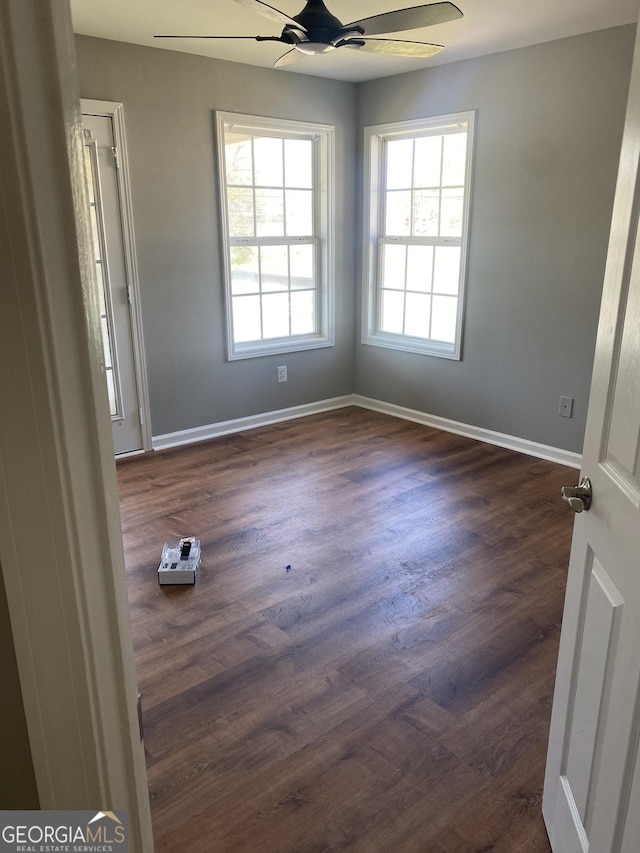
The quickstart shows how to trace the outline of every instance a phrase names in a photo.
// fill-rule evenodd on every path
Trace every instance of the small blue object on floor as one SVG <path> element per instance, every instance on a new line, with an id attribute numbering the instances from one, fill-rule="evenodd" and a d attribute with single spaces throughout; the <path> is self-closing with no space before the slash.
<path id="1" fill-rule="evenodd" d="M 290 572 L 292 567 L 290 566 L 292 565 L 288 564 L 285 566 L 285 570 L 288 574 Z"/>

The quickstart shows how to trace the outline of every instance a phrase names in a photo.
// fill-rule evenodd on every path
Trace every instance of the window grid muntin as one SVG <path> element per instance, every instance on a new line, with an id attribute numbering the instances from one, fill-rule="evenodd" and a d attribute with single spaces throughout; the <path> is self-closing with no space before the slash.
<path id="1" fill-rule="evenodd" d="M 387 245 L 399 245 L 404 249 L 403 280 L 403 288 L 384 287 L 381 283 L 379 290 L 383 298 L 378 301 L 378 328 L 386 335 L 397 335 L 401 337 L 410 337 L 420 341 L 431 341 L 435 343 L 448 344 L 452 342 L 434 336 L 433 331 L 434 314 L 433 309 L 434 297 L 458 302 L 460 293 L 454 294 L 435 288 L 436 249 L 452 247 L 448 243 L 433 247 L 430 264 L 429 285 L 429 290 L 419 290 L 408 287 L 409 259 L 409 249 L 411 245 L 429 245 L 422 242 L 403 243 L 394 239 L 380 242 L 381 251 L 379 264 L 382 272 L 380 277 L 384 277 L 385 263 L 384 252 Z M 429 309 L 428 337 L 419 335 L 411 334 L 406 331 L 407 323 L 407 298 L 410 294 L 428 299 Z M 382 327 L 382 302 L 386 292 L 403 295 L 403 310 L 402 333 L 396 333 Z M 460 274 L 461 263 L 459 263 L 458 277 Z"/>
<path id="2" fill-rule="evenodd" d="M 452 345 L 451 341 L 443 341 L 433 337 L 433 297 L 437 295 L 457 300 L 457 315 L 454 333 L 454 340 L 459 337 L 462 319 L 460 310 L 464 269 L 461 256 L 458 274 L 457 295 L 434 293 L 433 286 L 435 270 L 436 246 L 456 246 L 462 249 L 462 242 L 465 235 L 465 208 L 468 204 L 469 156 L 469 145 L 472 126 L 468 118 L 450 125 L 441 125 L 415 132 L 381 135 L 381 154 L 379 164 L 380 202 L 378 206 L 378 239 L 375 311 L 375 332 L 398 340 L 411 339 L 421 344 Z M 406 326 L 407 297 L 408 245 L 432 245 L 434 249 L 432 260 L 428 337 L 417 337 L 404 333 Z M 384 245 L 399 244 L 405 247 L 404 283 L 403 294 L 403 334 L 383 330 L 382 319 L 384 289 Z M 415 187 L 416 153 L 416 141 L 431 136 L 440 136 L 439 186 L 435 187 Z M 387 189 L 388 153 L 388 143 L 404 139 L 412 139 L 412 150 L 411 187 Z M 443 184 L 444 162 L 444 143 L 447 136 L 462 133 L 466 135 L 464 174 L 465 184 Z M 438 236 L 415 235 L 415 192 L 438 190 Z M 387 200 L 390 193 L 407 191 L 411 193 L 409 212 L 409 235 L 387 235 Z M 443 189 L 462 189 L 463 206 L 460 236 L 442 236 L 442 207 Z"/>
<path id="3" fill-rule="evenodd" d="M 238 294 L 232 292 L 232 301 L 248 297 L 259 297 L 260 315 L 261 340 L 277 340 L 272 336 L 265 336 L 264 305 L 263 297 L 268 297 L 279 294 L 286 294 L 289 308 L 288 324 L 289 332 L 288 337 L 294 337 L 298 336 L 293 332 L 293 318 L 291 312 L 292 293 L 313 293 L 314 328 L 317 328 L 318 300 L 318 286 L 302 287 L 293 287 L 292 282 L 292 272 L 291 249 L 297 245 L 308 246 L 312 249 L 311 270 L 315 272 L 318 241 L 301 238 L 295 238 L 286 243 L 278 238 L 272 238 L 268 244 L 243 239 L 238 245 L 248 245 L 257 247 L 258 281 L 256 289 Z M 266 289 L 265 282 L 268 273 L 263 273 L 262 267 L 264 262 L 262 249 L 270 245 L 286 248 L 286 287 L 275 290 Z"/>
<path id="4" fill-rule="evenodd" d="M 318 334 L 320 319 L 320 303 L 321 295 L 318 283 L 321 278 L 321 260 L 319 250 L 318 223 L 319 219 L 320 193 L 319 155 L 316 136 L 305 134 L 292 134 L 284 132 L 248 129 L 251 140 L 251 186 L 253 202 L 253 237 L 235 237 L 229 234 L 229 249 L 238 245 L 249 245 L 258 247 L 258 270 L 259 292 L 252 294 L 259 296 L 261 338 L 254 341 L 241 341 L 246 344 L 268 341 L 273 342 L 297 337 L 302 338 Z M 308 139 L 311 143 L 311 164 L 312 186 L 308 189 L 312 194 L 312 224 L 313 234 L 305 236 L 299 235 L 287 236 L 287 188 L 294 191 L 308 188 L 287 187 L 286 147 L 284 143 L 286 139 Z M 264 305 L 263 296 L 268 294 L 263 291 L 262 256 L 260 248 L 265 245 L 287 245 L 287 292 L 289 313 L 288 320 L 289 335 L 278 338 L 264 338 Z M 309 245 L 313 247 L 313 287 L 296 289 L 296 292 L 310 291 L 314 293 L 313 305 L 314 327 L 311 332 L 297 335 L 292 334 L 291 297 L 291 246 L 296 244 Z M 275 138 L 281 141 L 282 170 L 283 182 L 281 186 L 260 184 L 256 184 L 256 175 L 255 138 Z M 256 193 L 257 188 L 264 190 L 274 189 L 283 192 L 283 235 L 258 236 Z M 224 130 L 232 129 L 236 131 L 245 129 L 233 122 L 224 122 Z M 234 188 L 247 189 L 247 184 L 236 184 L 225 181 L 227 191 Z M 232 316 L 235 295 L 231 293 Z"/>
<path id="5" fill-rule="evenodd" d="M 253 237 L 257 237 L 257 218 L 256 189 L 282 191 L 283 195 L 283 238 L 292 236 L 299 237 L 306 236 L 316 238 L 318 234 L 318 223 L 319 191 L 320 181 L 317 144 L 317 137 L 308 134 L 302 135 L 295 135 L 284 133 L 270 135 L 264 132 L 259 134 L 251 130 L 247 130 L 251 138 L 251 165 L 252 181 L 251 186 L 253 203 L 252 207 L 253 215 Z M 275 184 L 260 184 L 256 183 L 255 154 L 255 138 L 275 138 L 281 140 L 283 184 L 279 185 Z M 301 140 L 306 140 L 312 143 L 311 149 L 312 169 L 312 187 L 287 186 L 286 149 L 284 143 L 286 139 Z M 312 233 L 308 235 L 286 235 L 286 194 L 287 188 L 291 191 L 307 191 L 312 193 Z M 225 179 L 226 189 L 248 189 L 247 184 L 234 183 Z M 224 129 L 233 128 L 237 131 L 243 129 L 230 122 L 224 122 Z M 279 238 L 281 235 L 261 235 L 259 239 Z M 228 233 L 230 241 L 241 238 Z"/>
<path id="6" fill-rule="evenodd" d="M 319 326 L 319 310 L 320 290 L 317 285 L 320 264 L 319 253 L 319 239 L 298 237 L 290 238 L 278 238 L 274 237 L 262 239 L 238 238 L 230 241 L 230 249 L 236 246 L 252 246 L 258 248 L 258 289 L 252 292 L 237 294 L 233 293 L 233 285 L 231 285 L 231 296 L 232 302 L 239 297 L 248 296 L 258 296 L 260 300 L 260 318 L 261 336 L 260 341 L 264 340 L 273 341 L 286 338 L 264 338 L 263 297 L 278 292 L 284 292 L 288 293 L 289 315 L 289 327 L 290 333 L 286 337 L 290 338 L 303 337 L 307 334 L 316 334 Z M 262 268 L 263 261 L 261 247 L 270 246 L 287 246 L 287 288 L 280 291 L 272 291 L 264 290 Z M 298 335 L 292 333 L 291 292 L 314 292 L 314 328 L 313 332 Z M 291 282 L 291 248 L 297 245 L 310 246 L 313 251 L 311 268 L 313 275 L 313 286 L 306 288 L 293 288 Z M 243 344 L 251 341 L 242 341 Z"/>

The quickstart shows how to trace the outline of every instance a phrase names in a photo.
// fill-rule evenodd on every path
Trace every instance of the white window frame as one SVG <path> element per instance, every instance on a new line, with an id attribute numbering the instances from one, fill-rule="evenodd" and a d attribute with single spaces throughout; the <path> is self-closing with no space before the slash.
<path id="1" fill-rule="evenodd" d="M 366 127 L 364 148 L 363 271 L 362 343 L 370 345 L 457 360 L 461 360 L 469 228 L 469 219 L 474 141 L 475 111 L 465 112 Z M 421 238 L 403 237 L 384 237 L 385 161 L 385 145 L 388 140 L 416 138 L 465 123 L 468 132 L 464 206 L 461 238 L 437 238 L 438 245 L 461 245 L 460 273 L 455 342 L 450 344 L 382 331 L 379 322 L 380 285 L 380 258 L 382 242 L 401 244 L 421 243 Z"/>
<path id="2" fill-rule="evenodd" d="M 216 118 L 222 241 L 224 261 L 227 355 L 228 361 L 333 346 L 335 341 L 334 320 L 334 241 L 335 226 L 334 195 L 335 127 L 329 125 L 217 111 Z M 264 132 L 274 134 L 282 138 L 311 138 L 314 143 L 314 228 L 316 241 L 316 267 L 317 299 L 316 306 L 317 328 L 315 333 L 248 342 L 235 342 L 233 332 L 230 247 L 238 245 L 267 245 L 286 241 L 295 243 L 295 238 L 230 238 L 225 155 L 225 125 L 257 133 Z"/>

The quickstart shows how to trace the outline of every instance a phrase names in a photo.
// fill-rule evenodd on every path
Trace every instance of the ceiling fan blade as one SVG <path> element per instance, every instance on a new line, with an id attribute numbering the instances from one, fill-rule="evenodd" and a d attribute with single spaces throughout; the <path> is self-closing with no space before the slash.
<path id="1" fill-rule="evenodd" d="M 275 23 L 305 32 L 306 28 L 285 13 L 259 0 L 235 0 L 235 2 L 249 10 L 261 15 Z"/>
<path id="2" fill-rule="evenodd" d="M 463 13 L 451 2 L 440 2 L 431 4 L 402 9 L 381 14 L 346 24 L 343 28 L 361 27 L 367 36 L 372 35 L 392 33 L 408 30 L 419 29 L 425 27 L 450 21 L 462 17 Z"/>
<path id="3" fill-rule="evenodd" d="M 352 41 L 352 43 L 346 42 L 346 46 L 356 46 L 363 51 L 389 55 L 426 58 L 435 55 L 443 49 L 442 45 L 391 39 L 377 39 L 363 38 Z"/>
<path id="4" fill-rule="evenodd" d="M 276 60 L 274 64 L 274 68 L 280 68 L 284 66 L 292 64 L 298 61 L 303 58 L 303 54 L 294 48 L 292 48 Z"/>
<path id="5" fill-rule="evenodd" d="M 267 37 L 247 36 L 215 35 L 198 35 L 176 34 L 170 35 L 154 35 L 153 38 L 180 39 L 238 39 L 261 40 Z M 280 38 L 269 39 L 267 40 L 273 40 L 280 41 Z"/>

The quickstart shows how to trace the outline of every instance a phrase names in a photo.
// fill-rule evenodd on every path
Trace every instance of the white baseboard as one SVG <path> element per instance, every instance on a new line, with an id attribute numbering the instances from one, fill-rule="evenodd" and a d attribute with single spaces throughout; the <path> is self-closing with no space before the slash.
<path id="1" fill-rule="evenodd" d="M 351 394 L 312 403 L 170 433 L 153 437 L 153 450 L 162 450 L 207 440 L 213 438 L 350 406 L 357 406 L 502 447 L 567 466 L 580 469 L 582 460 L 581 454 L 541 444 L 525 439 L 470 425 L 355 394 Z"/>
<path id="2" fill-rule="evenodd" d="M 152 440 L 153 450 L 161 450 L 204 441 L 209 439 L 311 415 L 355 405 L 353 394 L 344 396 L 241 418 L 230 420 L 195 428 L 154 436 Z"/>
<path id="3" fill-rule="evenodd" d="M 525 439 L 481 428 L 377 400 L 354 394 L 353 405 L 383 413 L 445 431 L 457 434 L 567 466 L 580 469 L 583 455 L 577 453 L 541 444 Z"/>

